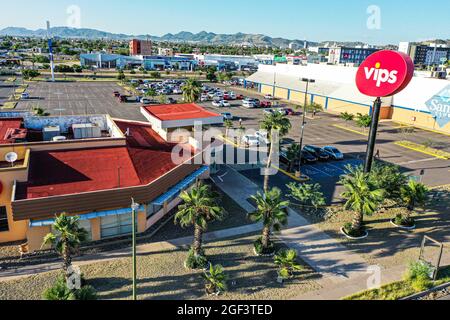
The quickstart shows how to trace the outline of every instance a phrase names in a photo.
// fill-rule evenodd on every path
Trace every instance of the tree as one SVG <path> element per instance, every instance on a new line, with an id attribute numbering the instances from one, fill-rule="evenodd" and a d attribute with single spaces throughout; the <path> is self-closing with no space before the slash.
<path id="1" fill-rule="evenodd" d="M 252 196 L 252 198 L 256 203 L 256 211 L 249 214 L 249 218 L 253 221 L 263 223 L 262 237 L 255 242 L 255 249 L 258 254 L 269 254 L 273 253 L 273 245 L 271 242 L 270 238 L 272 230 L 277 231 L 281 230 L 281 226 L 287 225 L 288 217 L 287 207 L 289 206 L 289 201 L 283 200 L 281 190 L 277 188 L 270 189 L 272 190 L 267 191 L 262 194 L 258 192 L 256 196 Z"/>
<path id="2" fill-rule="evenodd" d="M 232 129 L 233 127 L 233 123 L 232 121 L 227 119 L 227 120 L 224 121 L 224 123 L 226 130 L 225 136 L 228 137 L 229 129 Z"/>
<path id="3" fill-rule="evenodd" d="M 207 294 L 212 294 L 221 293 L 227 290 L 227 287 L 226 283 L 227 277 L 223 269 L 222 265 L 217 265 L 215 266 L 211 264 L 209 270 L 210 271 L 205 271 L 202 275 L 206 282 L 205 287 Z"/>
<path id="4" fill-rule="evenodd" d="M 268 132 L 270 137 L 269 156 L 266 167 L 267 171 L 271 168 L 272 163 L 272 159 L 274 155 L 274 145 L 277 144 L 278 146 L 278 141 L 274 141 L 275 139 L 275 134 L 278 133 L 278 139 L 284 136 L 288 133 L 292 126 L 290 121 L 287 116 L 279 112 L 274 112 L 276 113 L 266 114 L 260 125 L 262 129 Z M 269 176 L 266 171 L 264 178 L 264 191 L 267 192 L 269 188 Z"/>
<path id="5" fill-rule="evenodd" d="M 316 210 L 321 206 L 325 206 L 326 202 L 323 192 L 322 193 L 320 184 L 301 184 L 291 183 L 287 185 L 290 192 L 289 196 L 299 201 L 301 205 L 312 205 Z"/>
<path id="6" fill-rule="evenodd" d="M 119 81 L 123 81 L 127 78 L 126 77 L 124 73 L 123 70 L 119 70 L 117 77 L 117 78 Z"/>
<path id="7" fill-rule="evenodd" d="M 352 168 L 347 166 L 348 174 L 341 178 L 341 182 L 345 189 L 345 192 L 341 195 L 346 201 L 344 208 L 348 210 L 352 210 L 354 214 L 353 222 L 345 227 L 347 233 L 352 236 L 361 236 L 364 232 L 362 227 L 364 215 L 371 215 L 377 211 L 379 205 L 382 201 L 384 193 L 384 189 L 378 189 L 371 178 L 369 174 L 365 173 L 361 167 Z"/>
<path id="8" fill-rule="evenodd" d="M 323 111 L 323 106 L 317 103 L 311 102 L 313 103 L 307 104 L 306 109 L 307 111 L 312 113 L 313 115 L 313 116 L 318 112 Z"/>
<path id="9" fill-rule="evenodd" d="M 168 99 L 166 95 L 160 95 L 159 98 L 159 103 L 162 104 L 166 104 L 168 103 Z"/>
<path id="10" fill-rule="evenodd" d="M 193 79 L 188 79 L 182 87 L 183 95 L 183 100 L 188 103 L 192 103 L 198 100 L 201 94 L 201 85 L 197 80 Z"/>
<path id="11" fill-rule="evenodd" d="M 404 185 L 401 189 L 401 197 L 406 206 L 407 210 L 407 214 L 404 218 L 406 222 L 410 221 L 412 213 L 417 205 L 423 205 L 426 201 L 427 197 L 427 193 L 429 192 L 428 188 L 423 184 L 413 180 L 410 180 L 407 185 Z"/>
<path id="12" fill-rule="evenodd" d="M 379 189 L 385 190 L 385 198 L 393 200 L 398 200 L 401 196 L 401 188 L 408 183 L 408 177 L 400 171 L 400 167 L 396 165 L 379 163 L 377 162 L 373 167 L 370 176 L 374 184 Z"/>
<path id="13" fill-rule="evenodd" d="M 217 81 L 216 68 L 212 67 L 211 67 L 209 68 L 208 69 L 206 75 L 206 79 L 211 82 L 215 82 Z"/>
<path id="14" fill-rule="evenodd" d="M 213 193 L 207 185 L 199 185 L 188 191 L 183 192 L 180 196 L 184 203 L 178 207 L 178 211 L 175 216 L 175 223 L 179 223 L 183 227 L 194 226 L 194 242 L 192 247 L 193 263 L 190 264 L 193 269 L 205 266 L 195 263 L 205 256 L 202 246 L 202 237 L 207 228 L 208 222 L 215 220 L 221 220 L 223 217 L 223 209 L 217 203 L 217 194 Z"/>
<path id="15" fill-rule="evenodd" d="M 291 172 L 296 161 L 299 160 L 299 156 L 301 151 L 300 146 L 299 144 L 293 143 L 287 148 L 286 153 L 286 157 L 289 162 L 288 169 L 289 172 Z"/>
<path id="16" fill-rule="evenodd" d="M 297 262 L 297 251 L 292 249 L 288 250 L 281 250 L 274 258 L 274 263 L 279 267 L 278 275 L 283 279 L 289 279 L 293 277 L 295 271 L 300 271 L 304 269 L 302 265 Z"/>
<path id="17" fill-rule="evenodd" d="M 67 280 L 71 275 L 69 271 L 72 263 L 72 256 L 76 251 L 81 243 L 86 240 L 87 232 L 79 226 L 79 217 L 71 217 L 64 213 L 60 214 L 62 215 L 57 216 L 53 225 L 54 233 L 49 233 L 44 237 L 43 246 L 47 245 L 51 245 L 54 249 L 63 259 L 63 269 Z"/>
<path id="18" fill-rule="evenodd" d="M 153 99 L 157 96 L 157 93 L 155 89 L 154 88 L 150 88 L 149 90 L 145 92 L 145 96 L 147 97 L 151 97 L 153 101 Z"/>
<path id="19" fill-rule="evenodd" d="M 364 115 L 360 113 L 357 114 L 356 122 L 357 126 L 358 126 L 365 129 L 371 126 L 372 121 L 372 117 L 369 115 Z"/>
<path id="20" fill-rule="evenodd" d="M 22 70 L 22 75 L 25 80 L 31 80 L 39 76 L 40 76 L 40 74 L 37 70 L 25 69 L 26 70 Z"/>
<path id="21" fill-rule="evenodd" d="M 156 79 L 162 78 L 161 77 L 161 73 L 157 71 L 154 71 L 150 73 L 150 77 Z"/>

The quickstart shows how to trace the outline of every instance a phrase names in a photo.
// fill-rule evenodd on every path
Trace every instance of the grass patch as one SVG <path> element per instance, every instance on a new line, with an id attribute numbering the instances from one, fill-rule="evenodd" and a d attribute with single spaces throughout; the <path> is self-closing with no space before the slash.
<path id="1" fill-rule="evenodd" d="M 382 288 L 365 291 L 345 298 L 343 300 L 396 300 L 407 297 L 417 293 L 421 293 L 412 288 L 410 281 L 402 281 L 396 282 L 380 287 Z M 439 286 L 439 285 L 450 282 L 450 265 L 440 270 L 438 278 L 436 281 L 433 281 L 433 287 Z"/>
<path id="2" fill-rule="evenodd" d="M 306 292 L 320 288 L 316 281 L 318 275 L 305 265 L 306 270 L 297 274 L 296 278 L 288 281 L 282 285 L 277 282 L 277 269 L 272 258 L 256 257 L 253 252 L 253 242 L 256 236 L 250 236 L 212 242 L 205 246 L 206 253 L 213 264 L 222 264 L 229 278 L 228 283 L 229 291 L 219 297 L 207 297 L 204 290 L 204 282 L 199 271 L 189 271 L 184 268 L 183 263 L 187 254 L 187 249 L 179 249 L 165 250 L 139 256 L 137 261 L 138 281 L 138 299 L 184 300 L 201 299 L 223 299 L 227 300 L 250 299 L 287 299 L 294 298 Z M 131 299 L 131 258 L 122 258 L 117 260 L 86 265 L 80 267 L 88 283 L 97 290 L 100 299 L 118 299 L 122 300 Z M 41 299 L 42 290 L 50 287 L 60 272 L 50 272 L 44 274 L 34 275 L 16 280 L 2 282 L 0 288 L 0 300 L 23 299 Z"/>
<path id="3" fill-rule="evenodd" d="M 412 150 L 429 155 L 436 157 L 441 159 L 448 160 L 450 159 L 450 153 L 420 144 L 408 141 L 399 141 L 394 143 L 397 145 L 411 150 Z"/>
<path id="4" fill-rule="evenodd" d="M 13 109 L 17 106 L 17 102 L 5 102 L 1 108 L 2 109 Z"/>

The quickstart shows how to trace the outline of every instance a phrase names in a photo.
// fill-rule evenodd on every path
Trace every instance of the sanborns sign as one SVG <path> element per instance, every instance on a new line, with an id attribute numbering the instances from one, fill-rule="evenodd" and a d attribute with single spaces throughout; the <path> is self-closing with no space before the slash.
<path id="1" fill-rule="evenodd" d="M 389 50 L 382 50 L 371 55 L 362 63 L 357 72 L 356 79 L 356 84 L 360 92 L 367 96 L 378 97 L 385 97 L 395 95 L 404 89 L 410 82 L 414 74 L 414 66 L 413 62 L 409 56 L 403 53 Z"/>

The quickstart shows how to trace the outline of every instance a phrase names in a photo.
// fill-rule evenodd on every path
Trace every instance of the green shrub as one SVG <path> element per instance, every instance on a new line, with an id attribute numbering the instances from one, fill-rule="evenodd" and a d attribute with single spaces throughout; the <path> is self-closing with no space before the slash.
<path id="1" fill-rule="evenodd" d="M 416 292 L 420 292 L 425 291 L 429 289 L 433 286 L 433 282 L 431 280 L 423 278 L 416 278 L 410 282 L 411 286 Z"/>
<path id="2" fill-rule="evenodd" d="M 394 221 L 396 225 L 400 226 L 411 227 L 415 225 L 415 222 L 413 218 L 404 217 L 402 214 L 399 214 L 395 217 Z"/>
<path id="3" fill-rule="evenodd" d="M 364 228 L 363 227 L 359 230 L 355 230 L 353 229 L 353 225 L 350 221 L 349 223 L 346 223 L 343 228 L 346 234 L 352 237 L 358 238 L 364 236 L 366 233 Z"/>
<path id="4" fill-rule="evenodd" d="M 279 251 L 277 255 L 274 258 L 274 262 L 279 268 L 278 275 L 284 280 L 292 278 L 294 276 L 294 272 L 303 270 L 303 266 L 297 262 L 297 251 L 292 249 L 290 250 L 283 250 Z"/>
<path id="5" fill-rule="evenodd" d="M 43 293 L 43 300 L 52 300 L 56 301 L 67 300 L 97 300 L 97 295 L 95 289 L 91 286 L 84 286 L 79 289 L 72 290 L 68 288 L 65 278 L 62 274 L 57 279 L 53 286 L 47 289 Z M 82 283 L 85 281 L 82 279 Z"/>
<path id="6" fill-rule="evenodd" d="M 206 282 L 205 285 L 205 289 L 208 294 L 212 294 L 225 292 L 227 289 L 226 280 L 227 282 L 227 277 L 221 265 L 217 265 L 215 266 L 211 264 L 209 270 L 204 272 L 202 275 Z"/>
<path id="7" fill-rule="evenodd" d="M 188 256 L 185 262 L 186 267 L 193 270 L 198 269 L 203 269 L 207 267 L 209 262 L 203 250 L 202 251 L 200 255 L 196 256 L 194 253 L 193 249 L 189 249 Z"/>
<path id="8" fill-rule="evenodd" d="M 405 277 L 407 279 L 405 280 L 413 281 L 419 279 L 431 280 L 431 275 L 433 272 L 433 268 L 430 264 L 423 261 L 416 261 L 418 262 L 413 262 L 409 264 L 409 267 Z"/>
<path id="9" fill-rule="evenodd" d="M 274 253 L 275 251 L 275 247 L 273 242 L 271 241 L 269 241 L 268 248 L 267 248 L 264 250 L 262 243 L 262 237 L 259 237 L 254 243 L 255 252 L 259 255 L 269 255 Z"/>

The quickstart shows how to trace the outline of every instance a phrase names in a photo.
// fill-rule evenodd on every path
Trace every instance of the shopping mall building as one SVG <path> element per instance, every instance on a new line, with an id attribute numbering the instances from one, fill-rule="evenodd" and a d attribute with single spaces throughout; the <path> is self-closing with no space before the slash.
<path id="1" fill-rule="evenodd" d="M 309 64 L 305 66 L 278 64 L 274 66 L 260 64 L 258 72 L 246 79 L 246 86 L 251 84 L 260 92 L 264 94 L 271 94 L 278 98 L 287 100 L 300 104 L 304 103 L 306 91 L 306 83 L 300 80 L 304 78 L 317 80 L 309 84 L 308 101 L 320 104 L 328 112 L 339 114 L 345 112 L 355 114 L 360 113 L 364 114 L 371 113 L 373 98 L 362 95 L 358 90 L 355 83 L 357 68 L 341 66 L 317 64 Z M 389 119 L 401 123 L 427 129 L 450 133 L 450 81 L 439 79 L 415 76 L 408 87 L 397 95 L 383 99 L 381 119 Z"/>
<path id="2" fill-rule="evenodd" d="M 178 195 L 192 186 L 199 180 L 209 178 L 209 167 L 203 163 L 203 150 L 196 149 L 192 137 L 182 141 L 180 154 L 180 142 L 175 143 L 166 140 L 155 131 L 150 123 L 112 119 L 107 115 L 44 117 L 36 117 L 30 113 L 0 113 L 0 158 L 12 160 L 0 162 L 0 243 L 19 241 L 28 244 L 30 251 L 38 250 L 41 246 L 43 237 L 50 232 L 56 215 L 63 212 L 79 216 L 81 225 L 89 233 L 89 239 L 93 241 L 130 234 L 131 230 L 132 197 L 140 206 L 137 215 L 138 232 L 145 232 L 180 203 Z M 223 124 L 223 117 L 203 110 L 198 105 L 185 105 L 178 113 L 176 107 L 167 106 L 172 112 L 163 116 L 168 122 L 172 116 L 174 122 L 181 121 L 185 123 L 204 121 L 210 124 Z M 163 117 L 160 107 L 144 107 L 145 114 Z M 176 145 L 178 154 L 174 162 L 173 151 Z"/>

